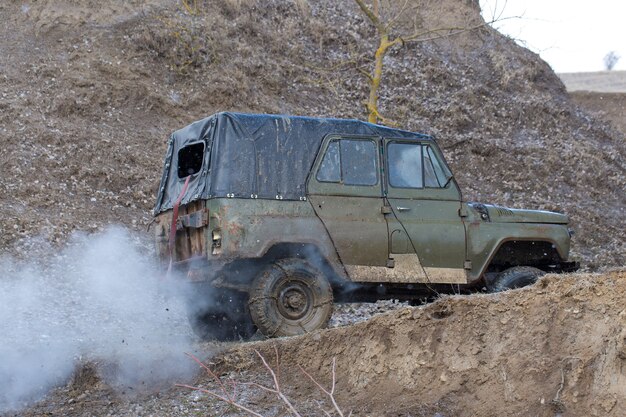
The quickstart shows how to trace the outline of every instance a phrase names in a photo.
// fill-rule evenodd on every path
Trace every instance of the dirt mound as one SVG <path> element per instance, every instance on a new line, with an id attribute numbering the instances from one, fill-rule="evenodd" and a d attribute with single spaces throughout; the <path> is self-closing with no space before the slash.
<path id="1" fill-rule="evenodd" d="M 281 390 L 303 415 L 318 415 L 333 408 L 329 398 L 302 372 L 301 367 L 324 387 L 331 389 L 332 365 L 336 360 L 336 399 L 343 412 L 358 416 L 528 416 L 623 416 L 626 412 L 626 376 L 623 370 L 626 359 L 626 311 L 623 306 L 626 295 L 626 270 L 602 274 L 547 275 L 532 287 L 498 294 L 444 297 L 429 305 L 396 310 L 355 325 L 319 331 L 304 336 L 222 346 L 226 351 L 209 359 L 206 363 L 220 377 L 227 393 L 234 393 L 237 402 L 267 416 L 287 415 L 288 410 L 275 394 L 259 388 L 256 384 L 273 387 L 272 378 L 255 352 L 259 351 L 279 377 Z M 94 415 L 246 415 L 207 394 L 182 388 L 153 392 L 114 391 L 99 378 L 93 364 L 86 364 L 77 370 L 73 380 L 30 409 L 20 411 L 19 416 L 36 416 L 44 414 L 71 416 Z M 223 393 L 215 379 L 201 373 L 194 382 L 182 381 L 219 394 Z M 197 356 L 217 347 L 211 345 L 199 345 Z"/>
<path id="2" fill-rule="evenodd" d="M 258 359 L 251 348 L 259 349 L 267 359 L 273 359 L 273 344 L 278 346 L 284 385 L 297 400 L 303 401 L 316 390 L 297 368 L 301 366 L 321 381 L 329 382 L 332 358 L 337 360 L 337 398 L 345 410 L 354 410 L 356 415 L 450 415 L 461 416 L 576 415 L 623 416 L 626 412 L 626 376 L 623 371 L 626 354 L 626 312 L 623 307 L 626 294 L 626 271 L 603 275 L 546 276 L 533 287 L 501 294 L 447 297 L 425 307 L 402 309 L 350 327 L 329 330 L 302 337 L 252 344 L 239 348 L 225 357 L 220 369 L 232 371 L 244 367 L 253 372 L 247 379 L 262 378 Z"/>
<path id="3" fill-rule="evenodd" d="M 605 93 L 586 91 L 569 93 L 573 101 L 589 112 L 599 117 L 612 123 L 616 128 L 620 130 L 621 134 L 626 138 L 626 93 Z"/>

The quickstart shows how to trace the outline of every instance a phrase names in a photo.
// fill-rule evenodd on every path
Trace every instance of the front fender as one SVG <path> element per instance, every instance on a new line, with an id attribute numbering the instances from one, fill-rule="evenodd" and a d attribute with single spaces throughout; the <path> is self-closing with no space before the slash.
<path id="1" fill-rule="evenodd" d="M 468 281 L 476 281 L 480 279 L 487 269 L 491 260 L 504 243 L 512 241 L 523 241 L 548 242 L 556 251 L 562 262 L 566 261 L 569 255 L 570 245 L 570 237 L 566 224 L 509 223 L 500 223 L 484 222 L 479 220 L 467 224 L 467 244 L 468 258 L 472 263 L 472 268 L 470 272 Z"/>

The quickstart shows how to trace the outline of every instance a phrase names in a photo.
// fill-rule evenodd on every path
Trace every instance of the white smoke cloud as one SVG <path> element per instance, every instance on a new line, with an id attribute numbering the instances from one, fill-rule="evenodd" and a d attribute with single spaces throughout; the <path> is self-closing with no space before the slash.
<path id="1" fill-rule="evenodd" d="M 42 262 L 22 262 L 0 257 L 0 402 L 0 412 L 19 408 L 45 394 L 50 388 L 68 382 L 78 362 L 91 360 L 106 362 L 109 370 L 103 377 L 112 385 L 128 386 L 149 384 L 188 377 L 196 368 L 183 353 L 191 350 L 191 336 L 181 297 L 176 285 L 170 285 L 151 257 L 144 253 L 128 231 L 117 226 L 97 235 L 76 235 L 61 253 Z"/>

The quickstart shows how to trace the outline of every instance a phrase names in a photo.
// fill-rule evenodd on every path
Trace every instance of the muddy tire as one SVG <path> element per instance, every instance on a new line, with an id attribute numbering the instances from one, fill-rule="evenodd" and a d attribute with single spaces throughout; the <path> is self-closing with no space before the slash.
<path id="1" fill-rule="evenodd" d="M 206 305 L 201 307 L 191 308 L 188 311 L 188 318 L 193 331 L 201 339 L 205 341 L 232 341 L 247 340 L 253 336 L 256 332 L 256 327 L 250 318 L 249 312 L 247 308 L 247 299 L 243 293 L 222 291 L 217 294 L 213 294 Z"/>
<path id="2" fill-rule="evenodd" d="M 331 286 L 322 273 L 305 260 L 294 258 L 289 258 L 277 261 L 267 266 L 256 278 L 250 292 L 249 307 L 252 320 L 263 334 L 269 337 L 290 336 L 302 334 L 326 327 L 333 311 L 333 295 Z"/>
<path id="3" fill-rule="evenodd" d="M 545 272 L 537 268 L 526 266 L 516 266 L 502 271 L 489 286 L 490 292 L 499 292 L 511 289 L 519 288 L 534 284 L 539 277 L 543 276 Z"/>

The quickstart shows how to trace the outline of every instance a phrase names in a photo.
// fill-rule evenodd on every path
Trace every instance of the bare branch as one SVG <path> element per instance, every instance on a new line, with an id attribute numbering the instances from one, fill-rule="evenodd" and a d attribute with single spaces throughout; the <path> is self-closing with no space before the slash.
<path id="1" fill-rule="evenodd" d="M 204 369 L 206 370 L 207 374 L 215 380 L 223 393 L 225 396 L 231 399 L 234 399 L 234 396 L 228 395 L 228 393 L 225 386 L 219 377 L 207 366 L 200 360 L 192 354 L 188 353 L 184 353 L 197 363 Z"/>
<path id="2" fill-rule="evenodd" d="M 274 384 L 275 388 L 275 392 L 277 395 L 287 406 L 296 417 L 302 417 L 299 413 L 291 403 L 287 397 L 282 393 L 279 381 L 277 374 L 269 365 L 266 360 L 263 356 L 259 351 L 255 349 L 254 351 L 261 360 L 264 366 L 268 371 L 272 377 Z M 276 360 L 278 364 L 278 351 L 276 345 L 274 345 L 276 356 Z"/>
<path id="3" fill-rule="evenodd" d="M 394 23 L 404 14 L 407 8 L 409 0 L 405 0 L 404 4 L 403 5 L 400 9 L 398 13 L 392 18 L 391 18 L 385 26 L 386 30 L 389 31 Z"/>
<path id="4" fill-rule="evenodd" d="M 263 390 L 268 392 L 276 394 L 278 393 L 275 389 L 267 387 L 258 383 L 254 382 L 245 382 L 242 384 L 252 386 Z"/>
<path id="5" fill-rule="evenodd" d="M 370 73 L 363 69 L 359 67 L 357 67 L 357 70 L 367 78 L 370 82 L 370 84 L 373 80 L 373 76 Z"/>
<path id="6" fill-rule="evenodd" d="M 330 391 L 327 390 L 310 375 L 303 367 L 299 365 L 300 370 L 324 393 L 329 397 L 334 407 L 336 412 L 338 413 L 340 417 L 345 417 L 342 411 L 335 400 L 334 395 L 336 384 L 336 359 L 337 358 L 333 357 L 332 364 L 332 383 Z"/>
<path id="7" fill-rule="evenodd" d="M 235 407 L 252 415 L 259 417 L 263 417 L 262 415 L 238 403 L 233 399 L 220 395 L 212 391 L 202 388 L 188 385 L 184 384 L 175 384 L 175 386 L 186 388 L 193 390 L 202 392 L 212 396 Z"/>
<path id="8" fill-rule="evenodd" d="M 237 384 L 234 380 L 229 381 L 232 386 L 232 394 L 229 394 L 226 388 L 226 384 L 205 364 L 192 354 L 187 353 L 185 354 L 193 360 L 206 371 L 209 376 L 215 380 L 222 393 L 217 392 L 201 387 L 184 384 L 175 384 L 175 386 L 185 388 L 204 393 L 236 408 L 257 417 L 262 417 L 262 415 L 237 401 L 236 397 L 237 389 Z M 263 365 L 269 373 L 273 380 L 274 389 L 254 382 L 243 383 L 244 385 L 251 386 L 276 395 L 287 407 L 292 414 L 296 417 L 302 417 L 301 415 L 282 391 L 280 383 L 280 365 L 278 348 L 274 344 L 274 349 L 276 357 L 276 367 L 272 368 L 262 354 L 256 348 L 254 351 L 261 360 Z M 332 378 L 330 391 L 325 388 L 300 366 L 301 371 L 325 394 L 329 397 L 332 403 L 334 410 L 339 417 L 344 417 L 344 414 L 334 398 L 336 386 L 336 357 L 332 358 Z M 331 412 L 327 411 L 322 408 L 321 403 L 317 403 L 325 416 L 331 417 Z M 351 411 L 348 416 L 352 415 Z"/>
<path id="9" fill-rule="evenodd" d="M 311 70 L 319 72 L 333 72 L 340 69 L 345 66 L 353 65 L 357 65 L 359 63 L 355 59 L 342 61 L 332 66 L 325 68 L 316 66 L 311 64 L 305 63 L 301 65 L 294 64 L 294 66 Z"/>
<path id="10" fill-rule="evenodd" d="M 275 343 L 274 346 L 273 344 L 274 350 L 276 363 L 276 367 L 277 381 L 280 377 L 280 369 L 279 356 L 277 346 Z"/>
<path id="11" fill-rule="evenodd" d="M 387 33 L 385 25 L 380 21 L 378 13 L 374 13 L 364 2 L 363 0 L 355 0 L 358 5 L 363 12 L 374 25 L 376 27 L 380 34 L 385 34 Z"/>
<path id="12" fill-rule="evenodd" d="M 427 41 L 455 35 L 462 33 L 472 31 L 486 26 L 491 22 L 484 22 L 475 26 L 465 27 L 450 27 L 431 29 L 426 31 L 420 32 L 416 32 L 408 36 L 402 37 L 403 42 L 423 42 Z M 423 37 L 431 34 L 437 34 L 439 35 L 427 38 L 423 38 Z M 441 33 L 446 32 L 448 33 Z"/>

